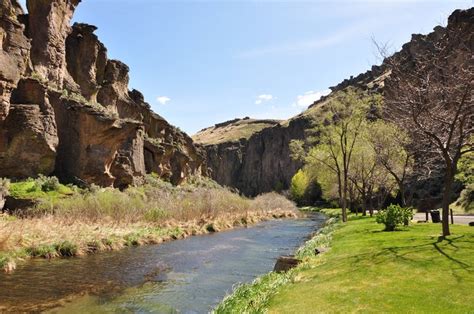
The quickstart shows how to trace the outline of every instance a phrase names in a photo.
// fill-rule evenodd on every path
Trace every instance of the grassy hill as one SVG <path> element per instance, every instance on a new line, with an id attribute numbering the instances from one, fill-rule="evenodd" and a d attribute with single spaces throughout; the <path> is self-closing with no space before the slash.
<path id="1" fill-rule="evenodd" d="M 253 134 L 258 132 L 265 128 L 274 126 L 282 122 L 278 120 L 261 120 L 246 118 L 244 119 L 237 119 L 218 124 L 214 126 L 202 130 L 193 136 L 192 137 L 195 142 L 205 145 L 212 145 L 227 142 L 234 142 L 243 139 L 249 139 Z"/>

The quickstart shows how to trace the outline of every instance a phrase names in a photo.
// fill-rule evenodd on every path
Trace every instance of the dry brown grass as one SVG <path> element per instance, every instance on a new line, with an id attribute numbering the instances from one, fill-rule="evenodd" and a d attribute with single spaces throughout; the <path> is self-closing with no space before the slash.
<path id="1" fill-rule="evenodd" d="M 254 134 L 266 128 L 273 127 L 282 121 L 274 120 L 243 119 L 219 126 L 212 127 L 202 130 L 193 136 L 193 140 L 198 143 L 206 145 L 210 145 L 219 144 L 225 142 L 233 142 L 242 139 L 248 139 Z"/>
<path id="2" fill-rule="evenodd" d="M 157 243 L 186 236 L 213 232 L 250 224 L 270 218 L 291 217 L 296 215 L 296 206 L 282 196 L 273 193 L 250 199 L 237 195 L 226 188 L 188 185 L 181 187 L 172 187 L 161 182 L 156 182 L 140 187 L 131 188 L 123 192 L 113 189 L 103 189 L 92 192 L 78 193 L 66 199 L 45 200 L 36 208 L 28 211 L 28 218 L 18 219 L 11 216 L 0 216 L 0 266 L 10 272 L 14 267 L 14 261 L 22 258 L 34 256 L 51 258 L 63 255 L 69 256 L 93 253 L 97 251 L 118 249 L 125 246 Z"/>

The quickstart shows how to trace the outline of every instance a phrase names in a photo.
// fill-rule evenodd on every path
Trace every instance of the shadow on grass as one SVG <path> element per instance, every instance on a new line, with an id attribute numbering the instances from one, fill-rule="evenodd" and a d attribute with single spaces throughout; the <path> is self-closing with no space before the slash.
<path id="1" fill-rule="evenodd" d="M 462 249 L 466 249 L 459 246 L 460 243 L 467 243 L 469 247 L 474 247 L 474 239 L 467 238 L 463 235 L 453 238 L 449 238 L 442 240 L 438 239 L 421 244 L 415 245 L 386 247 L 376 252 L 369 252 L 352 256 L 350 257 L 354 265 L 360 265 L 367 263 L 374 265 L 382 264 L 394 260 L 398 260 L 404 263 L 408 263 L 414 266 L 423 267 L 436 265 L 437 256 L 429 253 L 429 251 L 433 249 L 440 254 L 456 267 L 450 267 L 453 275 L 458 280 L 463 279 L 454 272 L 460 269 L 467 271 L 472 271 L 473 267 L 466 259 L 462 260 L 455 257 L 440 245 L 444 240 L 454 253 Z"/>
<path id="2" fill-rule="evenodd" d="M 406 232 L 411 231 L 407 228 L 396 228 L 395 230 L 391 231 L 387 231 L 383 229 L 376 230 L 372 230 L 369 232 L 374 233 L 378 233 L 395 232 Z"/>
<path id="3" fill-rule="evenodd" d="M 457 264 L 464 269 L 468 269 L 472 266 L 458 259 L 454 258 L 448 254 L 444 251 L 442 249 L 438 244 L 444 241 L 448 242 L 448 245 L 453 247 L 455 251 L 459 250 L 459 247 L 454 244 L 455 239 L 456 240 L 464 237 L 464 235 L 452 239 L 444 238 L 440 237 L 437 241 L 432 243 L 433 246 L 439 253 L 453 262 Z M 474 246 L 474 241 L 463 241 L 465 242 L 469 242 L 473 244 Z"/>

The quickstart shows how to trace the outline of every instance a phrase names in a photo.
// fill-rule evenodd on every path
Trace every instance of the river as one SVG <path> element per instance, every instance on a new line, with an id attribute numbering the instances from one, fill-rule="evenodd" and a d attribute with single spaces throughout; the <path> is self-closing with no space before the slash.
<path id="1" fill-rule="evenodd" d="M 47 310 L 57 313 L 206 313 L 219 303 L 226 294 L 230 293 L 236 284 L 251 281 L 258 276 L 271 271 L 278 256 L 293 253 L 308 237 L 312 232 L 321 227 L 325 220 L 323 215 L 316 214 L 303 218 L 267 221 L 248 228 L 244 228 L 168 242 L 163 244 L 129 248 L 118 251 L 97 254 L 78 258 L 48 260 L 31 260 L 21 264 L 13 274 L 0 273 L 0 311 L 38 311 Z"/>

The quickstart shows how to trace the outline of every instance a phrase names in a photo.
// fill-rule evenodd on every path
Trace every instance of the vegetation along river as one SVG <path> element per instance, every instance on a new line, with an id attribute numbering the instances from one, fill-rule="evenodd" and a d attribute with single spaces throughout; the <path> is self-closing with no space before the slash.
<path id="1" fill-rule="evenodd" d="M 102 253 L 73 259 L 41 260 L 32 260 L 24 263 L 12 274 L 0 273 L 0 311 L 39 311 L 47 309 L 56 313 L 101 313 L 105 312 L 120 313 L 208 313 L 238 283 L 251 281 L 258 276 L 272 270 L 278 256 L 293 253 L 308 237 L 312 232 L 321 227 L 325 220 L 324 216 L 319 213 L 304 218 L 268 221 L 249 228 L 239 229 L 208 235 L 192 237 L 157 245 L 130 248 L 114 252 Z"/>

